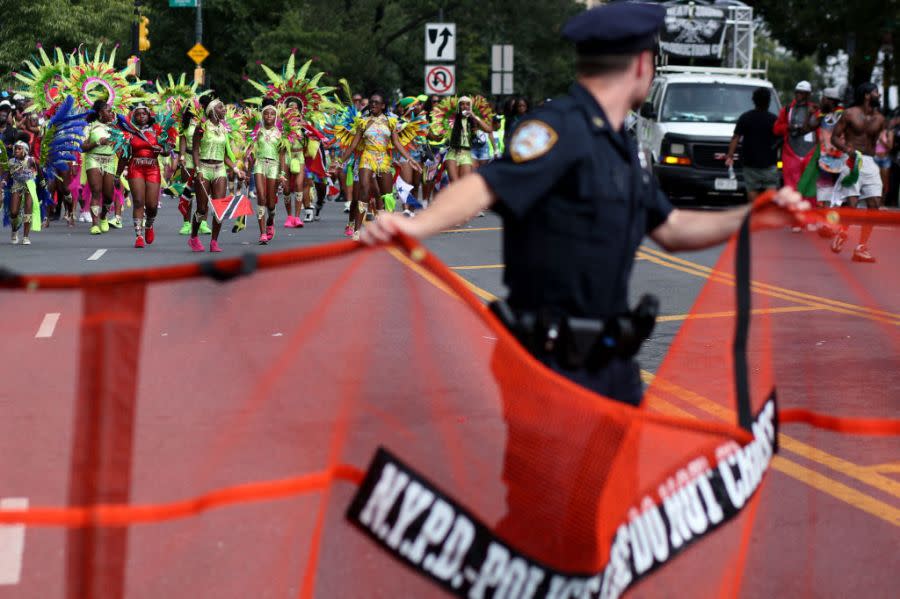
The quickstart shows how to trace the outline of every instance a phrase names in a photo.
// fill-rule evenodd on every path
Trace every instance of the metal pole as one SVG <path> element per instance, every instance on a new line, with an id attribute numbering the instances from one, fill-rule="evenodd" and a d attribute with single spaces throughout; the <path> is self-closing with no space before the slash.
<path id="1" fill-rule="evenodd" d="M 134 0 L 133 20 L 132 24 L 131 33 L 132 48 L 131 52 L 132 56 L 140 57 L 139 40 L 139 28 L 141 0 Z"/>
<path id="2" fill-rule="evenodd" d="M 196 43 L 202 44 L 203 32 L 202 7 L 202 0 L 197 0 L 196 7 L 196 14 L 195 33 Z"/>

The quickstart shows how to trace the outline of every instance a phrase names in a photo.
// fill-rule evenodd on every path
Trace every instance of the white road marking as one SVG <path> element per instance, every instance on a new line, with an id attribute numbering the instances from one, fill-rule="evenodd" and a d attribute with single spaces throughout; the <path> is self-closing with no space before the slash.
<path id="1" fill-rule="evenodd" d="M 107 251 L 107 249 L 97 249 L 91 256 L 86 259 L 89 261 L 95 261 L 100 259 Z"/>
<path id="2" fill-rule="evenodd" d="M 50 338 L 53 334 L 58 321 L 60 317 L 60 313 L 46 313 L 34 338 Z"/>
<path id="3" fill-rule="evenodd" d="M 16 585 L 21 581 L 22 563 L 25 541 L 25 526 L 21 524 L 13 525 L 0 525 L 0 585 Z M 28 498 L 1 498 L 0 503 L 0 510 L 19 510 L 28 508 Z"/>

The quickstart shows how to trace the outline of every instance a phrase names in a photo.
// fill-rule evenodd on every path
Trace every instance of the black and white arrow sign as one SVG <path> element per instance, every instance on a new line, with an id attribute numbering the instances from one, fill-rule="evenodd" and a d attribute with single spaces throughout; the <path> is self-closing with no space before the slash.
<path id="1" fill-rule="evenodd" d="M 425 31 L 425 57 L 426 61 L 444 61 L 451 62 L 455 61 L 456 39 L 456 32 L 455 23 L 427 23 Z"/>

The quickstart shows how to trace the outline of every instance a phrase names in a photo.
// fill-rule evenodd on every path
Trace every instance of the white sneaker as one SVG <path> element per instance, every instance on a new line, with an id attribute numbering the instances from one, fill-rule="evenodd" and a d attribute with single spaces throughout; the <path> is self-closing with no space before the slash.
<path id="1" fill-rule="evenodd" d="M 343 213 L 349 213 L 350 211 L 350 206 L 351 202 L 349 201 L 348 201 L 344 203 Z"/>
<path id="2" fill-rule="evenodd" d="M 18 234 L 15 230 L 11 233 L 11 237 L 10 239 L 12 244 L 14 245 L 18 243 Z"/>
<path id="3" fill-rule="evenodd" d="M 31 243 L 30 239 L 26 236 L 27 237 L 23 237 L 22 241 L 22 245 L 31 245 Z"/>
<path id="4" fill-rule="evenodd" d="M 478 217 L 485 217 L 486 215 L 484 211 L 480 211 L 478 214 Z"/>
<path id="5" fill-rule="evenodd" d="M 359 241 L 360 236 L 360 232 L 357 230 L 358 231 L 354 231 L 352 235 L 352 240 L 355 241 Z"/>
<path id="6" fill-rule="evenodd" d="M 314 217 L 314 213 L 313 209 L 309 208 L 306 208 L 304 212 L 304 219 L 303 217 L 304 222 L 312 222 Z"/>
<path id="7" fill-rule="evenodd" d="M 407 209 L 403 211 L 403 215 L 406 217 L 411 218 L 415 215 L 413 212 L 408 209 Z"/>
<path id="8" fill-rule="evenodd" d="M 92 217 L 90 212 L 82 212 L 82 213 L 79 219 L 79 222 L 90 223 L 92 223 Z"/>

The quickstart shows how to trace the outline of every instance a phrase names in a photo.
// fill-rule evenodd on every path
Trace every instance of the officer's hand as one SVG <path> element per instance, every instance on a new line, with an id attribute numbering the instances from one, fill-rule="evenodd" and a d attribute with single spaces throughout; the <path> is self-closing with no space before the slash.
<path id="1" fill-rule="evenodd" d="M 728 167 L 732 167 L 734 164 L 734 158 L 732 157 L 726 157 L 725 161 L 725 165 Z"/>
<path id="2" fill-rule="evenodd" d="M 782 188 L 774 195 L 772 203 L 763 205 L 756 210 L 754 217 L 754 225 L 765 227 L 780 227 L 798 225 L 801 221 L 801 213 L 810 210 L 811 204 L 792 188 L 787 186 Z"/>
<path id="3" fill-rule="evenodd" d="M 415 237 L 415 226 L 414 219 L 410 219 L 392 214 L 382 213 L 376 219 L 365 226 L 361 232 L 360 237 L 361 242 L 368 245 L 373 245 L 384 242 L 388 242 L 397 232 L 402 232 Z"/>

